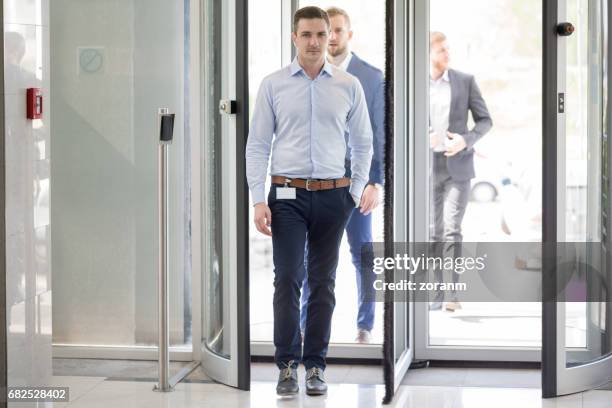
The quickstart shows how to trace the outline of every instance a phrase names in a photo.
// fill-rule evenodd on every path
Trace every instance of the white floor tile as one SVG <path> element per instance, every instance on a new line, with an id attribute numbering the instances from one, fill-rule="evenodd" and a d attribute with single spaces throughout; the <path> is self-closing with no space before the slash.
<path id="1" fill-rule="evenodd" d="M 436 386 L 463 386 L 467 373 L 467 369 L 463 368 L 453 368 L 431 367 L 426 368 L 409 370 L 401 383 L 407 385 Z"/>
<path id="2" fill-rule="evenodd" d="M 608 408 L 612 407 L 612 391 L 607 390 L 605 391 L 597 390 L 594 390 L 583 393 L 583 408 Z"/>
<path id="3" fill-rule="evenodd" d="M 384 384 L 383 371 L 383 366 L 372 366 L 352 365 L 349 371 L 344 382 L 352 384 Z"/>
<path id="4" fill-rule="evenodd" d="M 457 387 L 440 387 L 418 386 L 413 386 L 401 385 L 398 390 L 393 400 L 392 407 L 408 407 L 431 408 L 451 408 L 460 407 L 457 403 L 461 394 L 461 388 Z"/>
<path id="5" fill-rule="evenodd" d="M 480 368 L 468 368 L 464 379 L 463 386 L 472 387 L 529 388 L 541 389 L 541 371 L 536 369 L 502 369 Z"/>
<path id="6" fill-rule="evenodd" d="M 464 387 L 460 389 L 460 396 L 455 405 L 456 408 L 489 408 L 493 406 L 496 408 L 550 408 L 556 407 L 561 408 L 582 408 L 581 394 L 546 400 L 541 398 L 541 390 L 537 389 L 519 388 L 488 388 Z"/>
<path id="7" fill-rule="evenodd" d="M 73 376 L 53 376 L 51 386 L 62 387 L 69 387 L 69 402 L 73 402 L 90 391 L 99 384 L 104 381 L 105 377 L 95 377 Z M 53 406 L 61 406 L 59 403 Z"/>

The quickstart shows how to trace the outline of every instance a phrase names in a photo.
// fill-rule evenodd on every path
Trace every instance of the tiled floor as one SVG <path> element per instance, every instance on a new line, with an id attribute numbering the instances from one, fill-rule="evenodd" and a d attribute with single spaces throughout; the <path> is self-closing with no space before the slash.
<path id="1" fill-rule="evenodd" d="M 105 362 L 106 371 L 115 375 L 110 378 L 103 376 L 65 375 L 71 367 L 78 367 L 78 361 L 54 361 L 55 376 L 53 385 L 70 387 L 70 402 L 53 405 L 57 407 L 170 407 L 174 408 L 241 407 L 380 407 L 384 392 L 381 368 L 376 366 L 342 365 L 334 364 L 327 366 L 326 375 L 330 388 L 326 397 L 307 397 L 303 391 L 303 385 L 299 395 L 294 398 L 282 399 L 275 396 L 275 383 L 278 371 L 272 363 L 252 363 L 252 390 L 247 392 L 211 382 L 200 367 L 170 393 L 152 392 L 154 381 L 141 378 L 137 381 L 125 381 L 120 378 L 140 374 L 150 378 L 156 376 L 156 367 L 149 362 Z M 542 400 L 540 389 L 540 374 L 538 370 L 521 369 L 449 368 L 431 368 L 411 370 L 403 381 L 391 406 L 396 407 L 439 408 L 521 408 L 528 407 L 591 408 L 612 408 L 612 391 L 597 390 L 555 399 Z M 80 373 L 92 373 L 97 364 L 90 361 L 80 367 Z M 301 369 L 298 374 L 302 385 L 304 376 Z M 182 363 L 176 363 L 172 370 L 178 370 Z"/>
<path id="2" fill-rule="evenodd" d="M 502 369 L 480 368 L 446 368 L 431 367 L 424 369 L 410 370 L 401 384 L 412 385 L 443 386 L 476 387 L 515 388 L 529 388 L 540 389 L 541 385 L 541 374 L 540 370 L 534 369 Z"/>
<path id="3" fill-rule="evenodd" d="M 310 397 L 305 395 L 302 389 L 296 398 L 281 399 L 275 396 L 275 382 L 253 382 L 251 391 L 247 392 L 217 384 L 185 383 L 177 385 L 174 391 L 167 393 L 152 392 L 153 382 L 108 381 L 100 377 L 83 377 L 55 376 L 53 385 L 70 387 L 71 402 L 53 405 L 57 407 L 111 407 L 115 408 L 132 407 L 170 407 L 174 408 L 241 407 L 365 407 L 369 408 L 380 406 L 385 388 L 380 385 L 330 384 L 328 396 Z M 609 408 L 612 404 L 612 391 L 593 391 L 555 399 L 543 400 L 538 389 L 525 388 L 443 387 L 408 385 L 401 385 L 391 407 L 446 408 L 535 408 L 539 407 L 580 408 Z"/>
<path id="4" fill-rule="evenodd" d="M 540 388 L 540 371 L 532 369 L 451 368 L 430 367 L 425 369 L 411 369 L 401 383 L 407 385 L 483 387 L 508 388 Z M 119 360 L 77 359 L 61 359 L 55 358 L 53 362 L 54 376 L 83 376 L 100 377 L 116 380 L 147 380 L 156 381 L 157 371 L 157 361 Z M 378 384 L 384 384 L 381 366 L 373 366 L 338 364 L 329 364 L 326 370 L 326 378 L 329 383 Z M 253 381 L 272 382 L 277 380 L 278 370 L 273 363 L 251 363 L 251 377 Z M 200 365 L 191 374 L 186 377 L 185 382 L 204 383 L 212 381 Z M 171 376 L 189 363 L 183 362 L 170 362 L 170 372 Z M 302 370 L 299 375 L 304 375 Z"/>

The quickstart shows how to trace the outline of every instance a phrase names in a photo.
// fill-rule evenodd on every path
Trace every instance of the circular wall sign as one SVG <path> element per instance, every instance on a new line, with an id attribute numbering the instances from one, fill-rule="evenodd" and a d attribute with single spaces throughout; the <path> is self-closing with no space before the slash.
<path id="1" fill-rule="evenodd" d="M 103 62 L 103 55 L 101 51 L 97 49 L 90 48 L 88 49 L 82 49 L 79 56 L 79 62 L 81 69 L 85 72 L 89 73 L 93 73 L 97 72 L 102 68 Z"/>

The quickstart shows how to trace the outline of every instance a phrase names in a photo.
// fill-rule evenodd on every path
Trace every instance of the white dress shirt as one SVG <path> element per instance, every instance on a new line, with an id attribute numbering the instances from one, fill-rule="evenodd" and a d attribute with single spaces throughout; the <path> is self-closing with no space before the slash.
<path id="1" fill-rule="evenodd" d="M 449 119 L 451 99 L 451 89 L 449 79 L 448 70 L 446 70 L 442 76 L 437 80 L 430 78 L 430 125 L 432 129 L 438 136 L 440 141 L 434 148 L 434 151 L 439 152 L 446 151 L 444 141 L 446 137 L 449 125 Z"/>
<path id="2" fill-rule="evenodd" d="M 350 62 L 352 59 L 352 52 L 349 51 L 347 55 L 343 61 L 338 65 L 336 65 L 337 67 L 346 72 L 350 63 Z"/>

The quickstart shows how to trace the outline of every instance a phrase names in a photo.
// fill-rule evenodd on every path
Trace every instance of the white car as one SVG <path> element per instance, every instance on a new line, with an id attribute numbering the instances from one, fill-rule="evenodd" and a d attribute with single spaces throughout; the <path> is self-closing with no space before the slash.
<path id="1" fill-rule="evenodd" d="M 475 178 L 471 179 L 471 193 L 470 200 L 478 202 L 494 202 L 498 197 L 502 187 L 502 183 L 506 175 L 509 163 L 503 161 L 495 160 L 475 148 L 474 155 Z"/>

